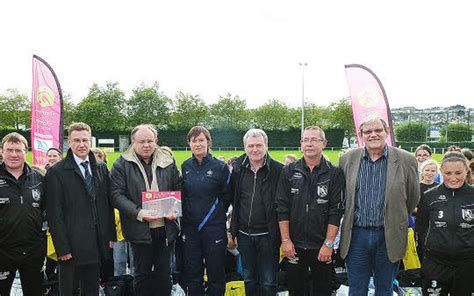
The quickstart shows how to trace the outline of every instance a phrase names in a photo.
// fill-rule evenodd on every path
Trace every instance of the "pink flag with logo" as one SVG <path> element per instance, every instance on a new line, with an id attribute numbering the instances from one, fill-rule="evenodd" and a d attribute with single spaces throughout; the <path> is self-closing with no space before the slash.
<path id="1" fill-rule="evenodd" d="M 387 145 L 395 145 L 391 113 L 385 91 L 382 84 L 373 71 L 363 65 L 355 64 L 351 64 L 345 66 L 347 80 L 351 98 L 353 115 L 359 148 L 363 146 L 363 141 L 359 134 L 359 126 L 367 116 L 372 116 L 377 115 L 384 119 L 389 126 L 390 130 L 390 135 L 387 139 Z"/>
<path id="2" fill-rule="evenodd" d="M 62 150 L 63 146 L 63 101 L 62 94 L 59 82 L 55 73 L 49 64 L 40 57 L 33 55 L 32 67 L 33 73 L 32 102 L 31 144 L 33 156 L 33 165 L 44 166 L 47 162 L 47 150 L 52 147 Z"/>

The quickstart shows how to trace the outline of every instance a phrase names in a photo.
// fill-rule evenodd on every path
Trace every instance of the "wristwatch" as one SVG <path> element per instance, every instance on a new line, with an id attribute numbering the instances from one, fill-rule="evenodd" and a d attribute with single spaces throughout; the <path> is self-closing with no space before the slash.
<path id="1" fill-rule="evenodd" d="M 325 243 L 324 243 L 326 247 L 327 247 L 331 249 L 335 248 L 334 247 L 334 243 L 331 241 L 325 241 Z"/>

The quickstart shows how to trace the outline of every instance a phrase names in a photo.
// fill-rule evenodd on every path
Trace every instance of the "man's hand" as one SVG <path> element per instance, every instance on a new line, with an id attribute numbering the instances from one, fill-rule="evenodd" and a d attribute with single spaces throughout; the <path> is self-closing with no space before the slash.
<path id="1" fill-rule="evenodd" d="M 332 260 L 332 252 L 333 252 L 332 248 L 327 247 L 324 243 L 320 249 L 318 256 L 318 260 L 321 262 L 326 262 L 328 265 Z"/>
<path id="2" fill-rule="evenodd" d="M 173 214 L 171 214 L 165 217 L 167 220 L 173 221 L 177 219 L 177 216 Z"/>
<path id="3" fill-rule="evenodd" d="M 294 246 L 291 240 L 288 239 L 283 242 L 282 243 L 282 248 L 284 256 L 290 259 L 294 259 L 296 256 L 296 254 Z"/>
<path id="4" fill-rule="evenodd" d="M 158 212 L 153 210 L 142 210 L 143 212 L 143 220 L 147 221 L 148 222 L 152 222 L 157 220 L 161 218 L 161 217 L 158 216 Z"/>
<path id="5" fill-rule="evenodd" d="M 63 256 L 58 256 L 58 260 L 62 261 L 66 261 L 72 259 L 72 256 L 70 252 L 69 254 L 67 254 Z"/>

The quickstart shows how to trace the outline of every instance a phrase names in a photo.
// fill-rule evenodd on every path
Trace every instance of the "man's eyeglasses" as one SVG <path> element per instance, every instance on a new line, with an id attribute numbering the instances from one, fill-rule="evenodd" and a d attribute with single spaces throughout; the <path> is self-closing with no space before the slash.
<path id="1" fill-rule="evenodd" d="M 319 138 L 303 138 L 301 141 L 301 143 L 305 143 L 305 144 L 309 143 L 314 144 L 312 143 L 324 142 L 324 140 Z"/>
<path id="2" fill-rule="evenodd" d="M 362 130 L 362 132 L 361 130 L 362 134 L 367 135 L 369 135 L 373 133 L 374 131 L 377 134 L 381 134 L 384 130 L 383 128 L 379 128 L 379 129 Z"/>

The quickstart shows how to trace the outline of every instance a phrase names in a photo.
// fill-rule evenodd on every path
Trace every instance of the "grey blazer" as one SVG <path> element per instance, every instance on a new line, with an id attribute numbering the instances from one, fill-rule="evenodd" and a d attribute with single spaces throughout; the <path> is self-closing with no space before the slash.
<path id="1" fill-rule="evenodd" d="M 417 205 L 420 197 L 420 189 L 417 168 L 417 163 L 415 157 L 406 151 L 394 147 L 388 146 L 387 179 L 385 195 L 384 220 L 384 230 L 388 256 L 391 262 L 395 262 L 403 258 L 405 254 L 407 244 L 408 222 L 408 215 L 412 213 L 414 209 Z M 354 219 L 355 199 L 355 193 L 357 177 L 364 148 L 357 148 L 346 153 L 341 156 L 339 164 L 340 168 L 344 171 L 346 180 L 346 198 L 345 211 L 341 231 L 341 239 L 340 247 L 342 259 L 347 256 L 350 246 L 353 223 Z"/>

